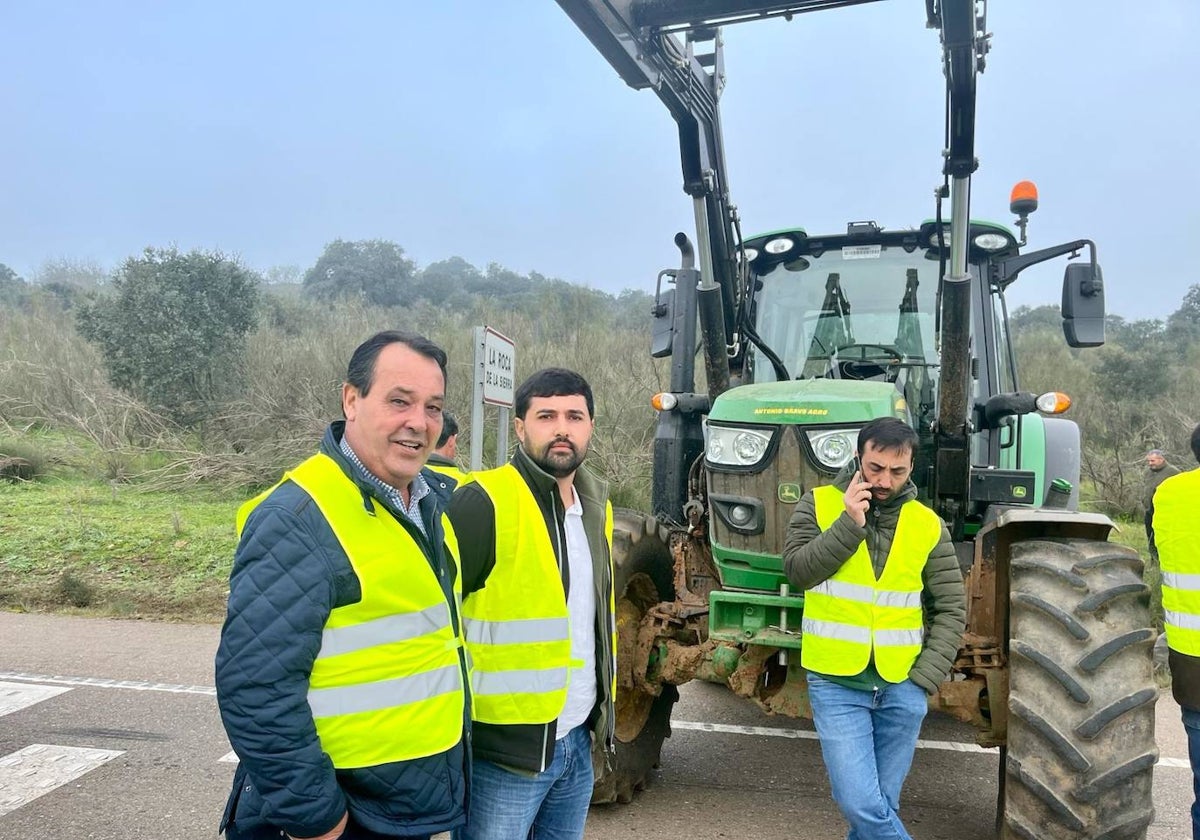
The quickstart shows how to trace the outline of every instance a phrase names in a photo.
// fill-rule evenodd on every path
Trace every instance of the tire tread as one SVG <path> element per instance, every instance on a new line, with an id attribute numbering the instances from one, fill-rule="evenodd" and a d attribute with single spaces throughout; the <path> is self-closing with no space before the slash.
<path id="1" fill-rule="evenodd" d="M 1147 586 L 1141 580 L 1142 563 L 1134 551 L 1107 543 L 1075 538 L 1014 540 L 1010 556 L 1009 733 L 1004 770 L 1003 837 L 1033 840 L 1143 840 L 1152 815 L 1151 778 L 1158 751 L 1154 741 L 1152 704 L 1158 695 L 1152 679 L 1151 644 L 1155 636 L 1150 623 Z"/>

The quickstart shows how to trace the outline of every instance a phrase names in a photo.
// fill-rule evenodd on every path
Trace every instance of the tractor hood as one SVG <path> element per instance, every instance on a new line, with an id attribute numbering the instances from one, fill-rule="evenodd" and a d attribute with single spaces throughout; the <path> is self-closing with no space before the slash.
<path id="1" fill-rule="evenodd" d="M 907 413 L 904 399 L 893 384 L 884 382 L 826 379 L 822 378 L 753 384 L 729 389 L 717 398 L 708 415 L 709 421 L 730 424 L 860 424 L 876 417 L 887 416 L 905 417 Z"/>

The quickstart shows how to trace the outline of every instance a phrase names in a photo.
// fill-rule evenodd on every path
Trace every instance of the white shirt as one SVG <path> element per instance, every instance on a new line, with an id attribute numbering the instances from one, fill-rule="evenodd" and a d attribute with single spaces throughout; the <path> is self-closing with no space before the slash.
<path id="1" fill-rule="evenodd" d="M 597 698 L 595 659 L 595 620 L 596 616 L 595 587 L 591 555 L 582 518 L 582 506 L 578 496 L 572 487 L 573 503 L 566 511 L 564 523 L 567 561 L 569 565 L 569 589 L 567 601 L 571 636 L 571 659 L 581 664 L 570 669 L 566 703 L 557 721 L 556 739 L 562 739 L 574 728 L 585 722 L 591 713 Z"/>

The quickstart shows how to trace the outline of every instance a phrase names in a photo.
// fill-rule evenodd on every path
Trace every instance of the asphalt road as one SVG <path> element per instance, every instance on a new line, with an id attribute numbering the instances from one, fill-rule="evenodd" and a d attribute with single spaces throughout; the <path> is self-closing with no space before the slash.
<path id="1" fill-rule="evenodd" d="M 211 669 L 218 631 L 216 627 L 0 613 L 0 837 L 84 838 L 213 838 L 234 768 L 216 711 Z M 718 686 L 696 683 L 684 687 L 673 717 L 674 733 L 664 747 L 663 766 L 652 787 L 628 805 L 597 807 L 588 818 L 588 840 L 633 840 L 735 838 L 844 840 L 845 826 L 832 804 L 810 723 L 768 716 Z M 993 836 L 997 754 L 973 750 L 971 729 L 939 716 L 928 718 L 903 799 L 903 814 L 915 840 L 977 840 Z M 1188 834 L 1191 785 L 1178 709 L 1167 692 L 1158 703 L 1158 740 L 1162 757 L 1153 782 L 1157 817 L 1147 840 L 1180 840 Z"/>

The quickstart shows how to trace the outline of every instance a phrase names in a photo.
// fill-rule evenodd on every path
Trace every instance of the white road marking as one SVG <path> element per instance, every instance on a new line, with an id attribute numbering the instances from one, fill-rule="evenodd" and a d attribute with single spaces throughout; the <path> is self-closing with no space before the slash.
<path id="1" fill-rule="evenodd" d="M 109 688 L 216 696 L 215 687 L 160 683 L 132 680 L 119 680 L 83 677 L 69 677 L 0 671 L 0 681 L 12 681 L 28 683 L 45 683 L 75 687 Z M 683 730 L 815 740 L 817 736 L 814 731 L 765 727 L 745 726 L 676 720 L 671 720 L 671 727 Z M 983 748 L 971 743 L 918 740 L 917 748 L 972 753 L 993 753 L 992 749 Z M 1172 758 L 1159 758 L 1157 766 L 1190 769 L 1188 759 Z M 57 690 L 48 686 L 39 686 L 50 693 L 15 708 L 21 708 L 66 690 Z M 13 686 L 0 682 L 0 715 L 5 714 L 4 689 Z M 237 763 L 236 755 L 231 752 L 221 757 L 218 762 Z M 4 805 L 0 799 L 0 809 Z"/>
<path id="2" fill-rule="evenodd" d="M 675 729 L 745 735 L 813 740 L 818 740 L 816 731 L 778 728 L 720 724 L 702 722 L 671 720 L 670 726 Z M 982 747 L 971 743 L 919 740 L 916 748 L 971 753 L 998 754 L 997 750 Z M 1158 758 L 1157 766 L 1175 768 L 1191 769 L 1188 759 L 1172 758 Z"/>
<path id="3" fill-rule="evenodd" d="M 224 763 L 230 763 L 237 764 L 239 760 L 235 752 L 231 750 L 231 751 L 221 757 L 217 762 Z"/>
<path id="4" fill-rule="evenodd" d="M 727 734 L 759 735 L 773 737 L 816 740 L 817 736 L 813 731 L 776 728 L 732 725 L 677 720 L 671 719 L 670 724 L 671 728 L 698 731 L 717 732 Z"/>
<path id="5" fill-rule="evenodd" d="M 71 677 L 55 675 L 45 675 L 0 671 L 0 680 L 8 680 L 38 683 L 46 683 L 76 687 L 108 688 L 215 696 L 216 688 L 209 686 L 183 685 L 132 680 L 120 680 L 84 677 Z"/>
<path id="6" fill-rule="evenodd" d="M 54 686 L 32 685 L 10 682 L 0 682 L 0 716 L 6 715 L 68 691 L 71 688 Z"/>
<path id="7" fill-rule="evenodd" d="M 0 759 L 0 817 L 122 755 L 123 751 L 38 744 L 34 744 Z"/>
<path id="8" fill-rule="evenodd" d="M 818 740 L 816 731 L 779 728 L 731 725 L 671 720 L 671 727 L 689 730 L 716 732 L 728 734 L 737 734 L 812 740 Z M 917 748 L 974 753 L 988 753 L 993 751 L 970 743 L 918 740 Z"/>

